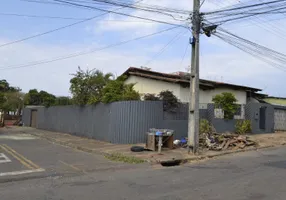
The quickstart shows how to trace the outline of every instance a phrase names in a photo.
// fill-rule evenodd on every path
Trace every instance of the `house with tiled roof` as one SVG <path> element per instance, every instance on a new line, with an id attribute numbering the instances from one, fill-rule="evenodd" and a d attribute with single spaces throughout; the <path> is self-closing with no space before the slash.
<path id="1" fill-rule="evenodd" d="M 174 95 L 176 95 L 179 100 L 184 103 L 189 101 L 190 87 L 189 74 L 184 72 L 168 73 L 163 73 L 141 68 L 130 67 L 122 74 L 127 76 L 126 84 L 132 83 L 135 84 L 134 89 L 139 92 L 142 96 L 146 94 L 159 94 L 161 91 L 168 90 L 172 91 Z M 234 94 L 237 100 L 237 104 L 245 104 L 250 101 L 256 101 L 255 97 L 257 92 L 262 90 L 257 88 L 246 86 L 233 84 L 208 80 L 200 79 L 199 84 L 200 90 L 199 94 L 200 100 L 200 105 L 203 106 L 212 103 L 212 97 L 223 92 L 230 92 Z"/>

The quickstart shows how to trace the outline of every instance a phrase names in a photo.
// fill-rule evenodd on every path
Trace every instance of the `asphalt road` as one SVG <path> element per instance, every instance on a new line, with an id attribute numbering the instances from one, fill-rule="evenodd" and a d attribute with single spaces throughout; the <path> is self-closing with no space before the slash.
<path id="1" fill-rule="evenodd" d="M 5 177 L 6 181 L 0 182 L 0 200 L 26 200 L 35 199 L 71 200 L 75 199 L 85 200 L 96 199 L 101 200 L 126 199 L 130 200 L 139 199 L 150 199 L 175 200 L 179 199 L 232 200 L 270 200 L 286 199 L 286 147 L 242 153 L 226 156 L 218 159 L 205 161 L 170 168 L 156 167 L 152 167 L 145 165 L 130 165 L 111 162 L 106 160 L 102 157 L 76 151 L 40 140 L 1 140 L 0 136 L 0 144 L 4 143 L 15 150 L 34 163 L 45 170 L 45 172 L 24 175 L 20 178 L 14 180 L 9 177 Z M 59 160 L 68 164 L 62 164 Z M 0 163 L 0 171 L 1 165 L 5 165 Z"/>
<path id="2" fill-rule="evenodd" d="M 14 181 L 43 178 L 49 178 L 54 177 L 58 178 L 78 176 L 94 172 L 102 172 L 118 170 L 127 170 L 137 168 L 136 166 L 129 164 L 114 162 L 108 160 L 100 155 L 95 155 L 54 144 L 27 134 L 5 134 L 2 129 L 2 134 L 0 131 L 0 184 L 2 183 Z M 147 164 L 140 166 L 143 167 Z"/>

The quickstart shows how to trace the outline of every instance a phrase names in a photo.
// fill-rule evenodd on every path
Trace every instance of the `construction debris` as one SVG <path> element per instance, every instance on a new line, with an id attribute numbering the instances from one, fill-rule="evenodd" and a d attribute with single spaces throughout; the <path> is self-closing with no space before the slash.
<path id="1" fill-rule="evenodd" d="M 200 137 L 200 145 L 202 148 L 206 148 L 210 150 L 220 151 L 223 150 L 230 150 L 243 149 L 246 147 L 250 146 L 254 146 L 257 144 L 256 142 L 249 139 L 249 137 L 242 135 L 235 134 L 229 133 L 218 134 L 214 133 L 216 134 L 201 134 Z"/>

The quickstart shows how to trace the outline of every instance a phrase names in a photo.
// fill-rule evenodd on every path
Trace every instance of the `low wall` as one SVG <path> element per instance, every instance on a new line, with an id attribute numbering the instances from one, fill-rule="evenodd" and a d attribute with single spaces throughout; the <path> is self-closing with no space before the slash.
<path id="1" fill-rule="evenodd" d="M 235 132 L 235 125 L 237 121 L 238 120 L 233 119 L 227 120 L 229 119 L 213 119 L 212 123 L 217 133 L 231 132 Z"/>
<path id="2" fill-rule="evenodd" d="M 274 108 L 271 104 L 261 103 L 250 103 L 246 105 L 246 119 L 250 120 L 251 122 L 252 129 L 252 133 L 273 133 L 274 131 Z M 265 128 L 261 129 L 260 126 L 260 114 L 261 116 L 260 110 L 263 106 L 265 109 Z"/>

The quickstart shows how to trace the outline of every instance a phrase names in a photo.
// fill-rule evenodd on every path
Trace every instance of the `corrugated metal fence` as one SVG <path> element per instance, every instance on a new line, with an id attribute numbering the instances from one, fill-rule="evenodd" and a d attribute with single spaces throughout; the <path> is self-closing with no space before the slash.
<path id="1" fill-rule="evenodd" d="M 118 143 L 122 144 L 129 143 L 136 143 L 145 142 L 146 132 L 151 128 L 163 128 L 163 106 L 162 102 L 156 102 L 129 101 L 125 102 L 117 102 L 105 105 L 103 104 L 99 104 L 95 106 L 59 106 L 47 108 L 37 108 L 37 128 L 52 131 L 68 133 L 79 136 L 83 136 L 113 143 Z M 27 127 L 31 124 L 30 119 L 31 109 L 24 109 L 23 118 L 23 122 Z"/>
<path id="2" fill-rule="evenodd" d="M 157 101 L 126 101 L 124 102 L 116 102 L 109 104 L 100 104 L 92 106 L 59 106 L 47 108 L 32 108 L 37 110 L 37 128 L 52 131 L 68 133 L 79 136 L 83 136 L 113 143 L 126 144 L 144 143 L 146 139 L 146 133 L 150 128 L 175 129 L 175 138 L 180 139 L 187 136 L 188 124 L 188 104 L 183 104 L 174 112 L 163 111 L 163 102 Z M 235 122 L 235 120 L 214 119 L 214 107 L 210 104 L 207 109 L 200 109 L 200 118 L 208 119 L 214 126 L 217 130 L 217 132 L 233 131 Z M 23 112 L 23 123 L 27 126 L 31 126 L 31 108 L 26 108 Z M 259 108 L 258 105 L 254 105 L 256 110 L 252 109 L 252 113 L 248 116 L 254 116 L 254 112 Z M 257 128 L 253 126 L 257 132 Z M 267 130 L 261 130 L 265 132 Z"/>

